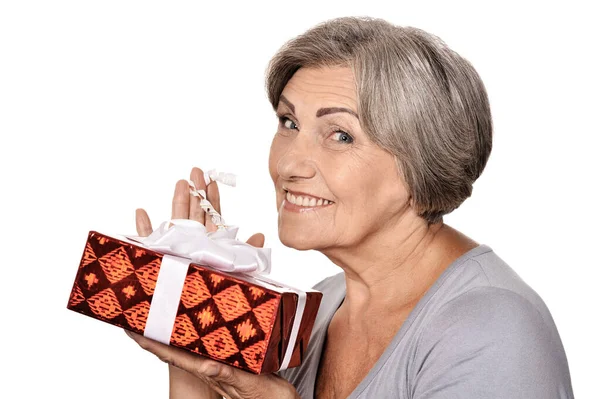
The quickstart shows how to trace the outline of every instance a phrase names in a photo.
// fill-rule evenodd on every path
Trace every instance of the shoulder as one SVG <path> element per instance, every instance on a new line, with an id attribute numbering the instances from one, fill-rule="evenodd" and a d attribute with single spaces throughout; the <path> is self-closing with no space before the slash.
<path id="1" fill-rule="evenodd" d="M 533 303 L 522 294 L 506 288 L 493 286 L 477 286 L 445 302 L 431 316 L 426 331 L 429 335 L 457 333 L 467 334 L 471 339 L 492 340 L 498 342 L 495 338 L 506 337 L 508 333 L 511 338 L 510 342 L 514 345 L 523 340 L 538 340 L 542 343 L 547 343 L 550 338 L 554 339 L 555 325 L 548 318 L 549 312 L 543 303 Z"/>
<path id="2" fill-rule="evenodd" d="M 334 289 L 345 288 L 344 272 L 341 272 L 334 275 L 327 277 L 315 284 L 312 288 L 321 292 L 330 290 Z"/>
<path id="3" fill-rule="evenodd" d="M 343 272 L 336 274 L 328 277 L 320 281 L 311 288 L 322 293 L 322 297 L 313 329 L 313 335 L 318 335 L 327 329 L 330 320 L 332 316 L 336 311 L 341 301 L 345 294 L 345 276 Z"/>
<path id="4" fill-rule="evenodd" d="M 572 397 L 569 371 L 563 347 L 555 325 L 542 299 L 532 301 L 529 296 L 507 288 L 488 285 L 474 287 L 442 304 L 429 316 L 417 346 L 417 360 L 416 390 L 426 391 L 454 381 L 460 389 L 482 398 L 493 397 L 492 392 L 505 394 L 501 397 L 523 398 L 528 397 L 563 398 Z"/>
<path id="5" fill-rule="evenodd" d="M 514 318 L 533 312 L 542 322 L 551 327 L 555 328 L 551 315 L 545 303 L 535 290 L 526 283 L 514 270 L 487 245 L 482 245 L 482 250 L 456 265 L 439 285 L 436 289 L 434 301 L 436 305 L 434 313 L 441 316 L 450 315 L 455 311 L 465 311 L 474 312 L 480 316 L 487 316 L 494 315 L 499 318 L 504 311 Z M 432 313 L 430 308 L 427 313 Z"/>

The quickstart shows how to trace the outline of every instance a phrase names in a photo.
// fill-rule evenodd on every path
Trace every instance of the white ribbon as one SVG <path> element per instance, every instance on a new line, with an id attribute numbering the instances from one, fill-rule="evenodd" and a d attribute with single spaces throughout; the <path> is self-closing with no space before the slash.
<path id="1" fill-rule="evenodd" d="M 214 169 L 204 172 L 204 177 L 206 186 L 208 186 L 211 181 L 217 181 L 230 186 L 235 187 L 236 185 L 236 176 L 230 173 L 218 172 Z"/>
<path id="2" fill-rule="evenodd" d="M 190 194 L 200 198 L 200 206 L 211 218 L 214 224 L 220 229 L 224 227 L 225 222 L 221 215 L 216 210 L 212 204 L 208 201 L 206 192 L 201 189 L 197 189 L 193 181 L 188 179 L 188 183 L 190 187 Z M 204 172 L 204 177 L 205 185 L 208 186 L 213 180 L 234 187 L 236 186 L 236 176 L 230 173 L 218 172 L 214 169 Z"/>
<path id="3" fill-rule="evenodd" d="M 289 340 L 280 367 L 278 371 L 284 370 L 288 368 L 298 336 L 299 330 L 304 313 L 307 300 L 307 292 L 291 287 L 282 287 L 279 283 L 264 276 L 257 276 L 256 279 L 262 282 L 265 286 L 269 285 L 276 289 L 282 289 L 287 292 L 296 293 L 298 296 L 298 300 Z"/>
<path id="4" fill-rule="evenodd" d="M 189 260 L 174 256 L 168 255 L 164 255 L 162 260 L 153 294 L 143 335 L 151 339 L 169 345 L 174 323 L 176 319 L 178 309 L 181 295 L 189 267 Z"/>
<path id="5" fill-rule="evenodd" d="M 162 223 L 153 233 L 146 237 L 126 236 L 129 238 L 142 244 L 146 247 L 165 254 L 173 255 L 188 259 L 193 262 L 226 272 L 237 272 L 252 275 L 269 274 L 271 270 L 270 248 L 259 248 L 240 241 L 236 239 L 238 228 L 234 226 L 226 226 L 214 232 L 208 232 L 203 224 L 194 220 L 182 219 L 172 219 L 170 228 L 168 221 Z"/>
<path id="6" fill-rule="evenodd" d="M 290 339 L 287 346 L 286 351 L 279 370 L 278 371 L 284 370 L 288 368 L 293 352 L 298 335 L 305 308 L 307 295 L 306 292 L 299 290 L 294 290 L 298 295 L 298 301 L 296 309 L 295 317 L 290 335 Z"/>

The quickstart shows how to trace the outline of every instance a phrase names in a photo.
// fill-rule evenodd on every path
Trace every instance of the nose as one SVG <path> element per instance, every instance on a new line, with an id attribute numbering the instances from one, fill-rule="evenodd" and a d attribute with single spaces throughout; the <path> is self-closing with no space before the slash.
<path id="1" fill-rule="evenodd" d="M 316 175 L 315 150 L 311 144 L 309 135 L 300 133 L 289 144 L 279 161 L 277 165 L 277 169 L 278 173 L 283 179 L 291 181 L 300 181 L 310 179 Z"/>

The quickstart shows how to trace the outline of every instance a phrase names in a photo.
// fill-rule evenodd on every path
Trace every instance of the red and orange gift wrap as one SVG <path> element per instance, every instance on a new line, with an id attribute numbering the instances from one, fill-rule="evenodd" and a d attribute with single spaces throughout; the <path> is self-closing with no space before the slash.
<path id="1" fill-rule="evenodd" d="M 172 267 L 171 263 L 165 264 L 164 259 L 179 259 L 124 237 L 107 235 L 90 231 L 68 303 L 68 309 L 163 342 L 256 374 L 270 373 L 300 365 L 306 350 L 323 293 L 314 290 L 302 291 L 274 282 L 261 275 L 221 271 L 215 268 L 185 260 L 179 263 L 184 267 L 180 285 L 174 289 L 179 293 L 175 300 L 165 296 L 159 277 L 165 273 L 161 268 Z M 163 332 L 163 340 L 147 332 L 150 323 Z M 172 309 L 172 315 L 166 317 L 160 313 L 169 313 L 164 307 Z"/>

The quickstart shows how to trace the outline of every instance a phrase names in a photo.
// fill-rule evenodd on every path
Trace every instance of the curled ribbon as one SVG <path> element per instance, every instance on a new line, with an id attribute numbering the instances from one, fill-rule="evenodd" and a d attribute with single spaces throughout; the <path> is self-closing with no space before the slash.
<path id="1" fill-rule="evenodd" d="M 265 275 L 271 272 L 271 255 L 270 248 L 258 248 L 236 239 L 238 228 L 234 226 L 227 226 L 213 232 L 208 232 L 203 224 L 194 220 L 182 219 L 174 219 L 163 223 L 152 233 L 146 237 L 126 237 L 141 243 L 148 248 L 167 254 L 182 257 L 190 260 L 195 263 L 206 265 L 225 272 L 237 272 L 252 275 Z"/>
<path id="2" fill-rule="evenodd" d="M 217 212 L 212 204 L 208 201 L 206 191 L 199 189 L 197 189 L 193 181 L 187 180 L 190 187 L 190 194 L 200 198 L 200 206 L 211 218 L 214 224 L 220 229 L 225 228 L 225 222 L 221 215 Z M 236 175 L 229 173 L 217 172 L 213 169 L 203 173 L 206 186 L 208 186 L 211 181 L 217 181 L 227 185 L 235 187 L 236 185 Z"/>
<path id="3" fill-rule="evenodd" d="M 236 176 L 230 173 L 218 172 L 214 169 L 204 172 L 204 177 L 207 187 L 211 180 L 220 182 L 227 185 L 234 187 L 236 186 Z"/>

